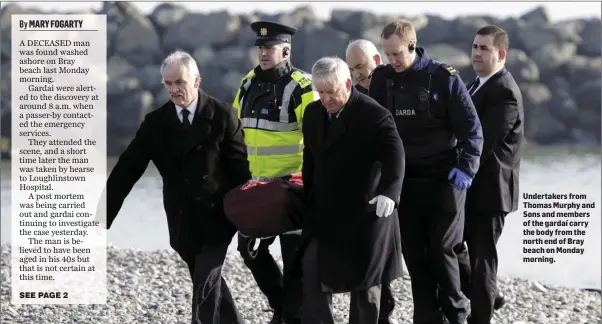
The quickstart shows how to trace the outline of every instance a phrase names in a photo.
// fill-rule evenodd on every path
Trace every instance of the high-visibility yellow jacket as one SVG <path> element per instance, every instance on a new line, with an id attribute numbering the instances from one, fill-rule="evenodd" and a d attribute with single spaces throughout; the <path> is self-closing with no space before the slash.
<path id="1" fill-rule="evenodd" d="M 248 150 L 248 158 L 253 179 L 266 180 L 288 175 L 301 171 L 303 155 L 303 138 L 301 130 L 305 107 L 311 102 L 319 98 L 312 88 L 311 75 L 301 70 L 293 68 L 288 61 L 264 72 L 258 67 L 248 73 L 242 80 L 232 106 L 237 109 L 244 129 L 245 139 Z"/>

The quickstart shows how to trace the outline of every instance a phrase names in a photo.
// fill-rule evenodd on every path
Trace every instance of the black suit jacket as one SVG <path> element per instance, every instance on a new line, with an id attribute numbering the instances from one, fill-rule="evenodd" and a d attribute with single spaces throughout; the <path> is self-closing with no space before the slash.
<path id="1" fill-rule="evenodd" d="M 304 139 L 303 180 L 310 211 L 306 214 L 303 235 L 305 239 L 318 238 L 320 280 L 334 292 L 346 292 L 358 289 L 365 289 L 381 283 L 381 279 L 391 281 L 401 276 L 402 270 L 400 255 L 401 241 L 397 213 L 380 219 L 376 214 L 375 205 L 367 203 L 377 195 L 387 196 L 398 204 L 402 187 L 405 160 L 403 146 L 391 114 L 373 99 L 352 88 L 351 97 L 336 120 L 329 122 L 327 113 L 320 101 L 309 103 L 304 114 L 303 131 Z"/>
<path id="2" fill-rule="evenodd" d="M 357 90 L 361 93 L 365 95 L 368 95 L 368 89 L 364 88 L 358 84 L 357 84 L 354 86 L 356 90 Z"/>
<path id="3" fill-rule="evenodd" d="M 178 252 L 197 252 L 205 244 L 229 244 L 236 230 L 227 220 L 223 212 L 223 197 L 227 191 L 251 179 L 241 124 L 236 112 L 231 105 L 199 91 L 199 99 L 191 127 L 186 133 L 180 121 L 174 104 L 170 101 L 160 108 L 147 114 L 134 138 L 126 149 L 120 156 L 108 179 L 106 188 L 107 202 L 107 228 L 111 227 L 126 197 L 145 171 L 150 161 L 156 166 L 163 180 L 163 201 L 168 223 L 171 246 Z"/>
<path id="4" fill-rule="evenodd" d="M 510 72 L 504 68 L 484 83 L 481 87 L 472 97 L 473 102 L 482 125 L 484 141 L 480 162 L 480 167 L 467 193 L 466 210 L 476 212 L 512 212 L 518 210 L 519 192 L 519 176 L 522 146 L 524 141 L 524 118 L 523 101 L 521 92 Z"/>

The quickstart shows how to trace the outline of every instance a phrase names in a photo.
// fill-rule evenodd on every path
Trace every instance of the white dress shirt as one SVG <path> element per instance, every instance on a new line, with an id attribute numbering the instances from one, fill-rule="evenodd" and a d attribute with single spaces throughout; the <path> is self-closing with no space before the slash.
<path id="1" fill-rule="evenodd" d="M 195 111 L 197 107 L 198 99 L 198 94 L 195 99 L 186 109 L 190 112 L 188 116 L 188 119 L 191 126 L 193 120 Z M 181 107 L 177 105 L 175 105 L 176 107 L 177 115 L 180 122 L 183 122 L 183 116 L 182 112 L 184 108 Z"/>
<path id="2" fill-rule="evenodd" d="M 490 74 L 488 76 L 482 77 L 479 76 L 478 78 L 480 82 L 478 87 L 475 89 L 470 89 L 470 94 L 473 95 L 477 91 L 494 75 L 500 71 L 504 68 L 504 65 L 501 66 L 501 67 L 494 71 Z"/>

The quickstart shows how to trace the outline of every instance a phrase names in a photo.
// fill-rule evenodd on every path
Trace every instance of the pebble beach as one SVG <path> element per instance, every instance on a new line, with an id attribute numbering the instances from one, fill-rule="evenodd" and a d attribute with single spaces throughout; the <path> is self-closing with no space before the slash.
<path id="1" fill-rule="evenodd" d="M 84 323 L 88 324 L 129 323 L 169 324 L 190 323 L 190 309 L 192 286 L 187 268 L 176 253 L 170 250 L 160 250 L 151 252 L 128 249 L 119 249 L 109 246 L 107 265 L 108 304 L 102 305 L 11 305 L 10 284 L 10 245 L 2 245 L 1 258 L 1 323 L 12 324 L 22 323 L 33 324 Z M 551 286 L 516 278 L 501 277 L 499 281 L 500 287 L 509 300 L 505 307 L 498 311 L 492 324 L 602 324 L 602 311 L 601 296 L 599 292 Z M 229 285 L 244 320 L 250 324 L 266 324 L 272 316 L 266 299 L 257 287 L 250 273 L 237 253 L 229 253 L 224 269 L 224 276 Z M 410 281 L 407 276 L 393 283 L 397 304 L 393 318 L 400 324 L 411 324 L 412 304 Z M 346 323 L 349 301 L 347 293 L 333 297 L 333 307 L 337 323 Z"/>

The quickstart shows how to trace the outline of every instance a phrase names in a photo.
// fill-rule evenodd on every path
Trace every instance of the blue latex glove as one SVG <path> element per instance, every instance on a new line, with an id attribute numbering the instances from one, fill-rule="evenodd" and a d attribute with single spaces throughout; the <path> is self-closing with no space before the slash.
<path id="1" fill-rule="evenodd" d="M 470 187 L 472 182 L 472 178 L 462 171 L 456 168 L 455 168 L 449 173 L 448 178 L 448 180 L 450 180 L 455 176 L 454 182 L 453 185 L 456 189 L 462 190 L 466 190 Z"/>

